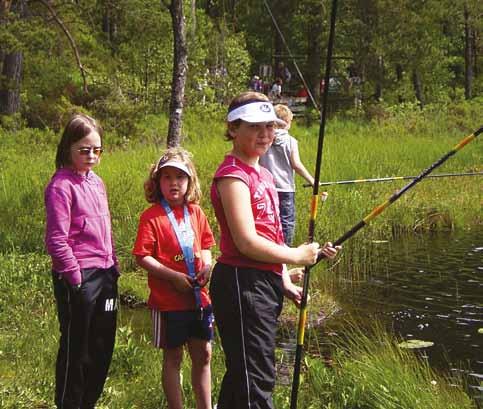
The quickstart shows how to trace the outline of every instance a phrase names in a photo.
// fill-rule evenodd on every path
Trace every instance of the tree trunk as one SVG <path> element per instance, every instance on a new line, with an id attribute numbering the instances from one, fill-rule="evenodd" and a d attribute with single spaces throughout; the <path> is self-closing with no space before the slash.
<path id="1" fill-rule="evenodd" d="M 473 51 L 472 30 L 470 26 L 469 17 L 469 13 L 468 8 L 465 2 L 464 11 L 464 16 L 465 38 L 465 50 L 464 54 L 465 60 L 465 99 L 471 99 L 472 97 L 473 69 Z"/>
<path id="2" fill-rule="evenodd" d="M 206 14 L 212 18 L 214 18 L 218 16 L 219 15 L 219 11 L 217 6 L 215 0 L 207 0 L 205 4 L 205 10 Z"/>
<path id="3" fill-rule="evenodd" d="M 424 107 L 424 102 L 422 88 L 422 84 L 421 77 L 419 72 L 416 68 L 415 70 L 413 70 L 412 78 L 415 95 L 421 109 Z"/>
<path id="4" fill-rule="evenodd" d="M 11 5 L 11 1 L 1 0 L 0 1 L 0 26 L 2 26 L 6 23 L 5 16 L 10 10 Z M 2 71 L 3 63 L 5 56 L 5 55 L 4 51 L 0 48 L 0 72 Z"/>
<path id="5" fill-rule="evenodd" d="M 23 56 L 22 52 L 18 51 L 16 52 L 9 53 L 4 57 L 2 75 L 2 79 L 0 82 L 0 114 L 10 115 L 19 111 L 20 107 L 20 93 L 21 79 L 23 64 Z"/>
<path id="6" fill-rule="evenodd" d="M 473 60 L 473 77 L 478 79 L 480 72 L 478 64 L 478 46 L 477 48 L 478 40 L 478 31 L 475 29 L 473 29 L 472 34 L 472 40 Z"/>
<path id="7" fill-rule="evenodd" d="M 397 63 L 396 66 L 396 77 L 398 85 L 401 86 L 401 84 L 403 80 L 403 72 L 404 74 L 403 66 L 399 63 Z M 400 92 L 399 94 L 398 92 L 398 101 L 399 103 L 403 103 L 404 101 L 404 99 Z"/>
<path id="8" fill-rule="evenodd" d="M 197 25 L 196 6 L 196 0 L 191 0 L 191 20 L 192 18 L 191 24 L 190 35 L 192 40 L 194 41 L 196 37 Z"/>
<path id="9" fill-rule="evenodd" d="M 116 50 L 117 26 L 117 22 L 114 5 L 112 4 L 110 0 L 107 0 L 102 3 L 103 12 L 102 13 L 102 30 L 106 37 L 110 45 L 113 52 L 117 51 Z"/>
<path id="10" fill-rule="evenodd" d="M 170 106 L 170 116 L 168 130 L 167 146 L 172 147 L 179 146 L 181 139 L 181 132 L 185 87 L 187 76 L 187 71 L 188 67 L 187 60 L 187 50 L 185 26 L 185 20 L 183 10 L 183 0 L 172 0 L 169 8 L 172 19 L 173 33 L 174 55 L 173 65 L 172 88 Z"/>
<path id="11" fill-rule="evenodd" d="M 23 53 L 20 51 L 13 51 L 3 56 L 2 75 L 0 78 L 0 114 L 11 115 L 17 113 L 20 109 L 20 93 L 23 64 Z M 19 18 L 24 18 L 25 4 L 24 0 L 21 0 L 16 2 L 1 2 L 1 14 L 8 12 L 10 7 L 13 12 L 19 15 Z"/>
<path id="12" fill-rule="evenodd" d="M 320 89 L 322 68 L 322 47 L 325 47 L 322 37 L 324 22 L 323 18 L 324 10 L 321 3 L 312 5 L 313 9 L 311 11 L 313 16 L 318 16 L 318 18 L 313 18 L 309 19 L 310 23 L 311 23 L 306 32 L 307 40 L 307 84 L 316 101 L 320 101 Z"/>
<path id="13" fill-rule="evenodd" d="M 384 72 L 384 62 L 382 56 L 378 56 L 377 59 L 376 77 L 375 90 L 374 97 L 377 102 L 380 102 L 382 99 L 383 88 Z"/>

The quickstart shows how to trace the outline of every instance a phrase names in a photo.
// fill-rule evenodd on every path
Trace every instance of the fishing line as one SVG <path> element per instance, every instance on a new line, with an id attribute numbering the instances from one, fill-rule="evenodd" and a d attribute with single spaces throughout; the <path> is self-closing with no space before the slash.
<path id="1" fill-rule="evenodd" d="M 398 180 L 413 179 L 418 176 L 396 176 L 394 177 L 388 177 L 374 178 L 364 179 L 346 180 L 326 182 L 319 182 L 319 186 L 341 185 L 350 184 L 366 183 L 381 182 L 394 181 Z M 475 176 L 479 176 L 483 175 L 483 170 L 478 172 L 452 173 L 446 173 L 431 175 L 426 176 L 426 178 L 431 178 L 454 177 Z M 303 184 L 303 187 L 312 187 L 312 185 L 308 184 Z"/>
<path id="2" fill-rule="evenodd" d="M 271 10 L 266 0 L 263 1 L 272 19 L 274 25 L 289 55 L 304 86 L 309 96 L 312 103 L 319 113 L 320 115 L 320 110 L 318 105 L 306 82 L 304 77 L 301 72 L 286 41 Z"/>
<path id="3" fill-rule="evenodd" d="M 398 191 L 394 193 L 384 202 L 378 206 L 375 207 L 371 212 L 334 242 L 334 246 L 340 245 L 355 234 L 361 229 L 367 225 L 380 214 L 389 206 L 397 200 L 410 189 L 430 174 L 435 169 L 443 164 L 447 160 L 472 141 L 481 133 L 483 132 L 483 127 L 481 127 L 477 130 L 463 139 L 448 152 L 413 179 L 413 180 Z M 314 265 L 326 257 L 320 252 L 317 261 Z"/>
<path id="4" fill-rule="evenodd" d="M 297 409 L 297 401 L 300 379 L 301 364 L 304 342 L 305 329 L 307 320 L 307 307 L 309 283 L 310 272 L 311 266 L 305 266 L 304 275 L 303 291 L 300 308 L 297 337 L 297 342 L 295 359 L 290 408 Z M 322 161 L 323 145 L 325 133 L 325 127 L 327 115 L 328 97 L 328 92 L 323 92 L 322 97 L 322 112 L 319 133 L 316 164 L 314 175 L 314 182 L 309 223 L 308 242 L 312 244 L 314 236 L 319 194 L 319 189 L 320 173 Z M 337 0 L 332 0 L 332 5 L 328 43 L 325 76 L 325 84 L 329 84 L 331 69 L 332 57 L 335 35 L 335 29 L 337 6 Z"/>

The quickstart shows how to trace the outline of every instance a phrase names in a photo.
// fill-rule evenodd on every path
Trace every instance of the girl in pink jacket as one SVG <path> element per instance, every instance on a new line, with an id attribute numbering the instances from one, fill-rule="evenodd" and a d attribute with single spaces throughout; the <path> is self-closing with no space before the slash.
<path id="1" fill-rule="evenodd" d="M 57 148 L 56 161 L 56 171 L 45 190 L 46 224 L 45 244 L 52 261 L 52 276 L 61 334 L 56 366 L 56 379 L 55 402 L 59 409 L 93 409 L 104 387 L 113 351 L 116 327 L 119 269 L 114 250 L 111 228 L 111 222 L 105 186 L 101 179 L 91 169 L 99 163 L 102 152 L 102 127 L 92 118 L 81 113 L 73 116 L 67 124 Z"/>

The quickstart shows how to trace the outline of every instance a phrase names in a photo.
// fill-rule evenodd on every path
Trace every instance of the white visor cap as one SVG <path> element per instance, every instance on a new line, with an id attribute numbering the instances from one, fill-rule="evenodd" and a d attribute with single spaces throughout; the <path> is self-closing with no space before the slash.
<path id="1" fill-rule="evenodd" d="M 240 119 L 246 122 L 255 123 L 274 122 L 282 126 L 288 125 L 282 120 L 276 116 L 272 103 L 268 101 L 247 101 L 241 105 L 236 106 L 228 112 L 227 121 L 230 122 Z"/>
<path id="2" fill-rule="evenodd" d="M 163 168 L 168 167 L 173 167 L 178 169 L 182 171 L 188 175 L 190 177 L 191 177 L 191 173 L 188 168 L 183 162 L 175 161 L 168 161 L 166 162 L 161 162 L 158 166 L 157 171 L 159 171 Z"/>

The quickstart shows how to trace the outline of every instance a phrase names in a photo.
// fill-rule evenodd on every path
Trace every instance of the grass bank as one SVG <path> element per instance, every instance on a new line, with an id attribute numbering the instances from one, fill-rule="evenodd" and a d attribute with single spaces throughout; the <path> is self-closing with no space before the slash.
<path id="1" fill-rule="evenodd" d="M 329 123 L 324 149 L 321 180 L 327 181 L 376 177 L 416 175 L 446 153 L 470 131 L 436 126 L 420 119 L 421 124 L 408 127 L 411 122 L 407 119 L 398 127 L 389 120 L 382 124 L 353 121 L 334 120 Z M 0 251 L 43 252 L 42 240 L 44 224 L 43 189 L 54 170 L 55 135 L 29 130 L 18 134 L 6 134 L 1 141 L 0 164 L 2 170 L 0 174 L 0 226 Z M 386 239 L 402 234 L 411 234 L 430 230 L 463 229 L 482 223 L 479 177 L 426 179 L 405 195 L 345 245 L 341 266 L 345 269 L 362 268 L 367 250 L 366 241 Z M 105 180 L 108 190 L 116 243 L 124 272 L 134 269 L 130 252 L 135 234 L 139 214 L 147 205 L 144 199 L 143 184 L 150 164 L 156 161 L 164 147 L 164 141 L 151 135 L 148 142 L 133 142 L 126 146 L 106 146 L 107 150 L 97 171 Z M 408 181 L 326 187 L 330 196 L 318 213 L 316 235 L 317 241 L 334 240 Z M 223 141 L 223 122 L 208 123 L 199 133 L 194 123 L 184 142 L 185 147 L 193 153 L 204 193 L 202 204 L 213 227 L 216 223 L 208 196 L 211 178 L 224 153 L 229 150 L 229 143 Z M 437 172 L 469 172 L 482 170 L 482 147 L 477 139 L 440 167 Z M 319 127 L 296 127 L 292 130 L 299 140 L 301 155 L 308 169 L 314 170 Z M 311 193 L 311 189 L 302 187 L 302 181 L 298 177 L 296 194 L 297 212 L 296 244 L 306 240 Z"/>
<path id="2" fill-rule="evenodd" d="M 339 345 L 330 367 L 316 354 L 306 355 L 298 406 L 305 409 L 390 409 L 394 408 L 415 409 L 469 409 L 474 407 L 462 388 L 434 373 L 425 362 L 417 359 L 412 353 L 401 350 L 389 336 L 377 328 L 373 334 L 363 333 L 347 324 L 345 334 L 349 334 L 349 340 L 332 340 Z M 36 253 L 20 255 L 10 253 L 0 255 L 0 289 L 2 296 L 0 303 L 0 407 L 7 409 L 20 408 L 44 409 L 53 408 L 52 399 L 54 388 L 54 367 L 58 333 L 56 316 L 48 271 L 49 261 L 47 257 Z M 100 409 L 151 409 L 163 407 L 165 403 L 160 387 L 161 355 L 150 346 L 147 310 L 140 312 L 143 323 L 137 322 L 125 306 L 121 306 L 117 341 L 109 377 L 99 405 Z M 213 356 L 213 396 L 217 395 L 223 372 L 223 359 L 218 340 L 215 340 Z M 182 371 L 182 382 L 186 408 L 195 407 L 190 384 L 189 366 L 185 364 Z M 278 384 L 274 396 L 276 408 L 287 408 L 290 397 L 290 385 Z M 283 361 L 282 351 L 278 351 L 278 361 Z"/>
<path id="3" fill-rule="evenodd" d="M 44 213 L 43 190 L 53 171 L 56 136 L 49 132 L 25 130 L 15 133 L 3 133 L 0 142 L 0 291 L 0 408 L 50 408 L 53 391 L 53 374 L 58 332 L 49 272 L 49 261 L 43 250 Z M 471 402 L 458 386 L 452 387 L 411 354 L 399 351 L 389 336 L 364 337 L 354 328 L 354 342 L 346 349 L 341 348 L 332 368 L 326 367 L 316 355 L 308 355 L 300 396 L 300 408 L 471 408 Z M 440 112 L 433 112 L 431 121 L 422 114 L 402 112 L 381 122 L 344 121 L 335 119 L 328 124 L 321 180 L 336 180 L 418 174 L 450 149 L 472 130 L 473 118 L 454 122 L 446 117 L 438 121 Z M 338 265 L 320 263 L 315 270 L 326 274 L 313 274 L 313 298 L 326 306 L 338 303 L 330 294 L 330 280 L 351 277 L 372 267 L 366 263 L 370 250 L 366 241 L 388 239 L 403 234 L 419 234 L 431 230 L 468 229 L 481 224 L 481 182 L 476 178 L 449 178 L 425 180 L 346 244 Z M 154 129 L 154 124 L 141 126 L 143 136 L 126 144 L 106 138 L 107 150 L 98 169 L 108 188 L 115 238 L 124 274 L 120 280 L 121 293 L 143 299 L 147 292 L 144 275 L 136 270 L 130 255 L 140 213 L 146 206 L 142 187 L 149 168 L 164 148 L 163 131 Z M 100 408 L 158 408 L 164 403 L 160 389 L 160 355 L 150 346 L 148 332 L 138 331 L 124 305 L 120 312 L 121 323 L 111 372 Z M 406 182 L 328 187 L 329 197 L 317 219 L 316 237 L 320 241 L 336 238 Z M 201 125 L 192 118 L 187 118 L 184 146 L 193 153 L 205 195 L 202 204 L 213 227 L 217 225 L 207 195 L 211 178 L 229 144 L 222 140 L 223 122 L 208 122 Z M 442 166 L 440 172 L 466 172 L 483 170 L 481 142 L 475 141 Z M 308 169 L 314 169 L 318 127 L 294 126 L 293 133 L 298 139 L 302 157 Z M 297 180 L 297 227 L 295 242 L 305 241 L 311 191 L 302 187 L 302 181 Z M 219 345 L 215 343 L 213 365 L 214 397 L 221 382 L 223 363 Z M 286 408 L 290 394 L 289 387 L 278 386 L 275 395 L 277 407 Z M 188 368 L 183 367 L 183 387 L 188 407 L 193 407 Z"/>

